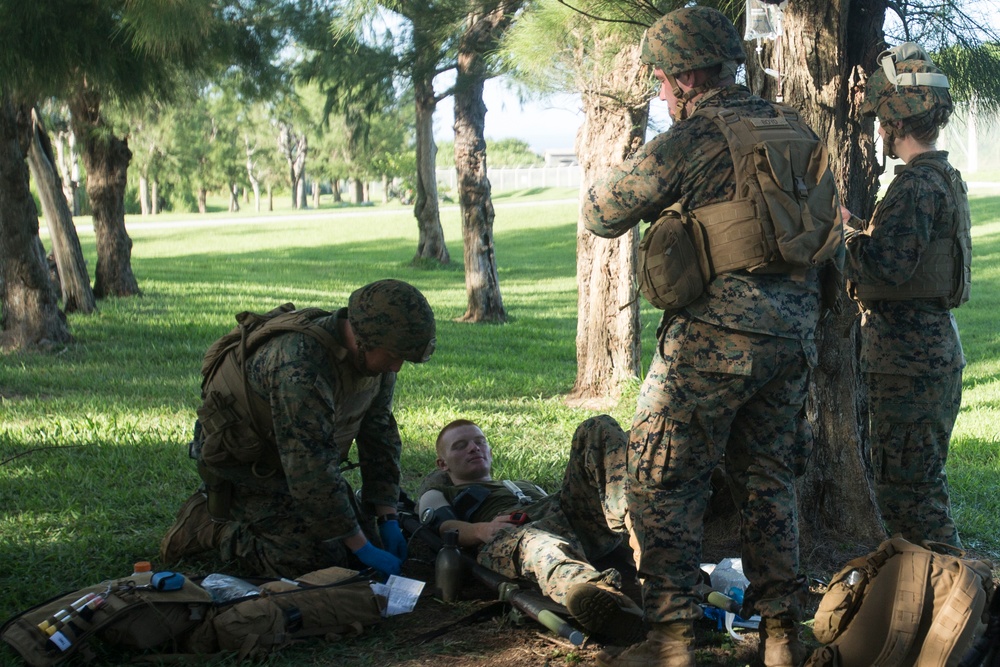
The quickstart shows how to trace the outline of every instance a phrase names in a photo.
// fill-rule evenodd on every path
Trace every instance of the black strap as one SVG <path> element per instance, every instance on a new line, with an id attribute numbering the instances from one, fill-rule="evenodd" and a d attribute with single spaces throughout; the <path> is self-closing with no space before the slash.
<path id="1" fill-rule="evenodd" d="M 431 640 L 446 634 L 458 628 L 467 626 L 486 621 L 499 616 L 504 612 L 506 605 L 505 601 L 495 600 L 489 604 L 459 619 L 434 630 L 424 633 L 410 640 L 410 645 L 421 645 Z"/>

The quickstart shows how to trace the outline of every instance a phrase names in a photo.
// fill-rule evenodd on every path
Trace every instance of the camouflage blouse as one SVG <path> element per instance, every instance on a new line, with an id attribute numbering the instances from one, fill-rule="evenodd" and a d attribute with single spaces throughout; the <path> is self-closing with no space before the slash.
<path id="1" fill-rule="evenodd" d="M 946 151 L 931 151 L 920 154 L 900 168 L 865 229 L 861 220 L 855 228 L 846 230 L 847 263 L 844 273 L 848 279 L 862 284 L 897 285 L 904 283 L 914 274 L 923 252 L 931 241 L 949 236 L 952 232 L 952 217 L 955 206 L 951 189 L 940 173 L 926 162 L 933 160 L 948 160 Z M 953 372 L 964 367 L 965 361 L 956 323 L 950 311 L 935 300 L 880 301 L 866 305 L 862 317 L 862 369 L 869 372 L 915 375 Z"/>

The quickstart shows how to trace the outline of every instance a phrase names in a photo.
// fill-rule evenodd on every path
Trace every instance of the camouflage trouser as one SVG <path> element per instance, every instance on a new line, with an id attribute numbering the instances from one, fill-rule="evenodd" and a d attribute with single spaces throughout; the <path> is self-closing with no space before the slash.
<path id="1" fill-rule="evenodd" d="M 521 527 L 503 530 L 481 548 L 477 560 L 487 568 L 511 578 L 523 578 L 536 582 L 543 593 L 562 604 L 570 588 L 577 583 L 602 581 L 617 587 L 621 584 L 619 573 L 614 569 L 598 572 L 589 561 L 606 555 L 620 543 L 626 531 L 626 511 L 624 461 L 627 436 L 613 418 L 604 415 L 584 420 L 575 433 L 557 505 L 544 517 Z"/>
<path id="2" fill-rule="evenodd" d="M 945 466 L 951 433 L 961 404 L 962 372 L 958 370 L 951 374 L 914 376 L 868 373 L 873 464 L 875 472 L 877 500 L 889 534 L 900 534 L 909 541 L 919 543 L 925 539 L 962 547 L 951 513 Z"/>
<path id="3" fill-rule="evenodd" d="M 237 562 L 244 571 L 260 576 L 292 578 L 315 570 L 333 566 L 347 567 L 354 569 L 363 568 L 340 539 L 331 539 L 321 518 L 303 517 L 295 511 L 293 501 L 283 503 L 274 496 L 240 493 L 238 486 L 233 499 L 232 513 L 233 519 L 226 523 L 218 538 L 220 558 Z M 357 517 L 361 517 L 361 527 L 367 538 L 377 546 L 382 546 L 373 518 L 362 513 L 351 493 L 350 498 Z"/>
<path id="4" fill-rule="evenodd" d="M 629 507 L 639 548 L 639 574 L 643 581 L 643 604 L 648 620 L 663 622 L 698 618 L 702 614 L 695 588 L 698 582 L 705 509 L 711 495 L 711 473 L 724 457 L 727 477 L 740 514 L 743 566 L 751 585 L 745 598 L 761 616 L 800 616 L 806 581 L 799 573 L 798 532 L 794 478 L 802 473 L 811 450 L 811 430 L 803 412 L 811 367 L 816 362 L 813 342 L 742 333 L 718 328 L 678 314 L 666 326 L 640 394 L 628 451 Z"/>

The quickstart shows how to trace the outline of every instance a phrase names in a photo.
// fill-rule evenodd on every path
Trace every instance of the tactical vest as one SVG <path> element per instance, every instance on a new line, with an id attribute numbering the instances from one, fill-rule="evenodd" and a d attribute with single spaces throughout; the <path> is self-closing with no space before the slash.
<path id="1" fill-rule="evenodd" d="M 922 255 L 912 276 L 906 282 L 899 285 L 871 285 L 849 282 L 848 288 L 853 298 L 863 303 L 886 300 L 939 299 L 945 308 L 955 308 L 967 302 L 970 296 L 971 274 L 971 215 L 967 194 L 968 189 L 959 172 L 943 159 L 919 160 L 920 165 L 931 167 L 941 175 L 951 190 L 954 209 L 949 236 L 930 242 Z M 898 165 L 894 171 L 898 174 L 916 165 L 912 163 L 908 165 Z"/>
<path id="2" fill-rule="evenodd" d="M 642 292 L 653 305 L 666 309 L 681 308 L 694 301 L 717 275 L 739 270 L 767 273 L 799 273 L 832 260 L 843 269 L 843 228 L 839 210 L 839 200 L 826 149 L 792 108 L 776 106 L 777 118 L 744 117 L 724 107 L 702 107 L 692 115 L 710 118 L 724 135 L 734 164 L 736 191 L 735 199 L 686 210 L 679 203 L 667 209 L 647 231 L 640 245 L 639 278 Z"/>
<path id="3" fill-rule="evenodd" d="M 702 226 L 710 270 L 716 275 L 741 269 L 789 272 L 801 267 L 815 267 L 830 259 L 836 259 L 844 240 L 838 197 L 826 147 L 813 134 L 794 109 L 775 105 L 778 116 L 773 118 L 741 117 L 731 109 L 716 107 L 701 108 L 693 114 L 712 119 L 726 139 L 734 164 L 736 195 L 733 200 L 700 207 L 688 212 Z"/>
<path id="4" fill-rule="evenodd" d="M 316 321 L 334 314 L 315 308 L 297 310 L 289 303 L 262 315 L 246 312 L 237 315 L 238 326 L 214 343 L 205 355 L 202 367 L 203 380 L 202 389 L 203 403 L 197 412 L 203 435 L 200 458 L 207 466 L 224 467 L 249 464 L 257 477 L 267 477 L 279 468 L 271 408 L 268 402 L 249 387 L 246 371 L 246 360 L 265 343 L 281 333 L 296 332 L 316 338 L 326 350 L 336 379 L 334 443 L 344 459 L 360 429 L 363 417 L 380 389 L 381 377 L 360 376 L 347 360 L 348 350 Z"/>

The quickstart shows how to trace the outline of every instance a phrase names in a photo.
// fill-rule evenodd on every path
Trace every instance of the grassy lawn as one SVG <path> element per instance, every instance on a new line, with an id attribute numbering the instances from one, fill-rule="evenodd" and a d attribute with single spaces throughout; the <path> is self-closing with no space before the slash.
<path id="1" fill-rule="evenodd" d="M 150 222 L 129 218 L 133 270 L 144 293 L 140 298 L 103 300 L 96 315 L 68 317 L 76 342 L 55 354 L 0 356 L 0 619 L 61 592 L 130 572 L 134 560 L 156 560 L 158 541 L 199 479 L 186 451 L 198 402 L 200 360 L 209 343 L 234 325 L 234 314 L 244 310 L 264 311 L 289 300 L 299 306 L 340 307 L 355 287 L 386 276 L 409 281 L 424 292 L 438 317 L 438 350 L 429 364 L 406 366 L 400 375 L 395 406 L 404 442 L 404 487 L 413 492 L 417 479 L 433 465 L 433 439 L 442 424 L 461 415 L 479 421 L 493 442 L 501 478 L 532 478 L 553 489 L 561 477 L 572 430 L 591 410 L 567 407 L 562 399 L 575 380 L 576 287 L 575 274 L 576 203 L 544 201 L 576 196 L 574 190 L 504 193 L 496 198 L 495 242 L 501 287 L 509 324 L 476 326 L 456 323 L 466 306 L 458 207 L 444 206 L 441 215 L 453 265 L 436 269 L 411 267 L 418 232 L 408 206 L 347 207 L 294 214 L 287 209 L 250 224 L 180 225 L 196 216 L 172 214 Z M 959 528 L 970 547 L 1000 555 L 1000 447 L 1000 332 L 995 322 L 1000 303 L 1000 196 L 974 198 L 974 282 L 971 302 L 956 312 L 966 352 L 965 393 L 948 467 Z M 647 364 L 658 314 L 647 306 L 643 313 L 643 350 Z M 631 420 L 634 390 L 610 412 L 626 426 Z M 86 223 L 80 237 L 92 271 L 95 261 L 93 236 Z M 204 220 L 232 217 L 217 211 Z M 246 208 L 238 217 L 257 217 Z M 0 662 L 12 654 L 3 646 Z"/>

